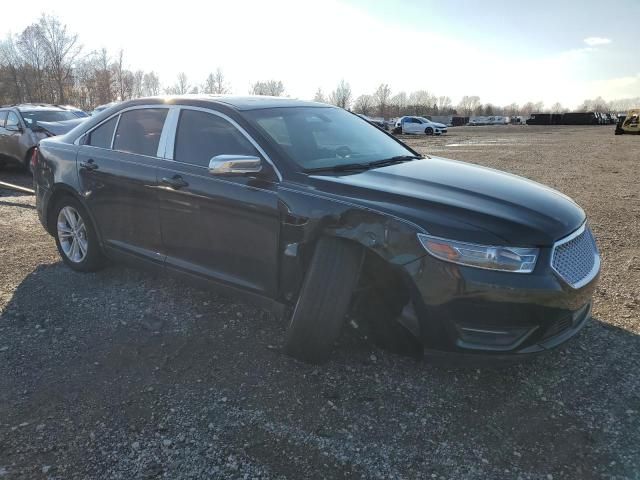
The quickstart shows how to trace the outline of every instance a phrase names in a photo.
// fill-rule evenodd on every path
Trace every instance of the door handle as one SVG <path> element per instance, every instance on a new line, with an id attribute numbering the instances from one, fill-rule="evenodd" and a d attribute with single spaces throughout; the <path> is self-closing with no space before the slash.
<path id="1" fill-rule="evenodd" d="M 164 177 L 161 179 L 161 183 L 169 186 L 174 189 L 179 189 L 185 187 L 189 185 L 182 177 L 178 175 L 174 175 L 172 178 Z"/>
<path id="2" fill-rule="evenodd" d="M 80 168 L 88 170 L 97 170 L 99 167 L 94 161 L 93 159 L 90 159 L 85 162 L 80 162 Z"/>

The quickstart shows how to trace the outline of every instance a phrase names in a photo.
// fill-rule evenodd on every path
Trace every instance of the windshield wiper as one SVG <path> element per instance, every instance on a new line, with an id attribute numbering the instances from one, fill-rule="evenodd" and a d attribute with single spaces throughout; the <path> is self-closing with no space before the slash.
<path id="1" fill-rule="evenodd" d="M 339 164 L 331 166 L 305 169 L 306 172 L 314 172 L 331 171 L 336 172 L 356 170 L 364 170 L 370 168 L 370 164 L 358 163 L 351 163 L 349 164 Z"/>
<path id="2" fill-rule="evenodd" d="M 396 163 L 400 163 L 412 160 L 423 159 L 424 157 L 412 155 L 399 155 L 401 156 L 396 156 L 389 158 L 368 163 L 368 167 L 372 168 L 391 165 Z"/>

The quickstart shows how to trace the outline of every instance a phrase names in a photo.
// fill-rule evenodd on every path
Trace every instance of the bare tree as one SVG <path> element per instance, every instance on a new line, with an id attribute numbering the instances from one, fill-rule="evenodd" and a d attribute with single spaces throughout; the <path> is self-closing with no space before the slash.
<path id="1" fill-rule="evenodd" d="M 3 65 L 3 77 L 4 79 L 2 83 L 7 85 L 4 89 L 3 97 L 7 97 L 2 103 L 19 103 L 23 101 L 25 97 L 22 85 L 20 72 L 22 63 L 14 41 L 12 37 L 9 37 L 0 44 L 0 64 Z"/>
<path id="2" fill-rule="evenodd" d="M 351 102 L 351 97 L 352 93 L 349 83 L 342 79 L 339 83 L 335 90 L 331 93 L 329 99 L 329 103 L 330 103 L 344 109 L 349 109 Z"/>
<path id="3" fill-rule="evenodd" d="M 458 110 L 459 110 L 466 116 L 470 116 L 477 112 L 479 107 L 481 107 L 480 97 L 476 96 L 463 96 L 458 106 Z"/>
<path id="4" fill-rule="evenodd" d="M 167 94 L 178 95 L 183 95 L 188 93 L 192 88 L 188 81 L 188 78 L 185 72 L 181 72 L 177 75 L 177 79 L 175 84 L 165 90 Z"/>
<path id="5" fill-rule="evenodd" d="M 369 115 L 373 114 L 374 109 L 375 105 L 375 100 L 373 96 L 364 94 L 356 98 L 353 107 L 355 112 L 365 115 Z"/>
<path id="6" fill-rule="evenodd" d="M 520 108 L 518 104 L 516 103 L 512 103 L 503 108 L 505 109 L 504 110 L 505 114 L 511 116 L 515 116 L 519 114 Z"/>
<path id="7" fill-rule="evenodd" d="M 160 82 L 159 78 L 156 73 L 152 71 L 153 72 L 146 73 L 143 78 L 143 92 L 144 96 L 155 96 L 159 95 L 160 91 Z"/>
<path id="8" fill-rule="evenodd" d="M 406 113 L 409 113 L 415 115 L 422 115 L 427 113 L 431 110 L 432 106 L 436 101 L 435 96 L 426 90 L 420 90 L 412 92 L 409 96 L 408 101 L 408 108 Z"/>
<path id="9" fill-rule="evenodd" d="M 203 93 L 210 94 L 225 94 L 230 93 L 231 90 L 221 68 L 218 67 L 215 73 L 210 73 L 207 78 L 203 89 Z"/>
<path id="10" fill-rule="evenodd" d="M 266 81 L 258 81 L 253 84 L 250 89 L 249 93 L 255 95 L 282 96 L 284 95 L 285 89 L 282 81 L 270 80 Z"/>
<path id="11" fill-rule="evenodd" d="M 524 115 L 528 115 L 532 114 L 535 110 L 535 106 L 533 102 L 526 102 L 520 109 L 521 114 Z"/>
<path id="12" fill-rule="evenodd" d="M 437 98 L 437 102 L 436 102 L 438 110 L 441 113 L 448 113 L 452 108 L 452 102 L 450 97 L 446 96 L 440 96 L 438 97 Z"/>
<path id="13" fill-rule="evenodd" d="M 56 88 L 57 103 L 65 103 L 67 87 L 72 83 L 72 67 L 73 63 L 81 51 L 81 47 L 79 46 L 77 34 L 72 34 L 67 31 L 67 26 L 62 24 L 56 17 L 50 16 L 43 14 L 39 22 L 39 33 L 43 48 L 45 52 L 47 65 L 50 77 L 54 83 Z"/>
<path id="14" fill-rule="evenodd" d="M 560 114 L 558 113 L 563 113 L 565 110 L 561 103 L 557 102 L 553 104 L 550 109 L 551 113 Z"/>
<path id="15" fill-rule="evenodd" d="M 327 103 L 327 100 L 321 88 L 318 88 L 314 96 L 313 101 L 323 103 Z"/>
<path id="16" fill-rule="evenodd" d="M 602 112 L 609 111 L 609 105 L 603 98 L 599 96 L 598 98 L 585 100 L 579 109 L 583 111 L 587 111 Z"/>
<path id="17" fill-rule="evenodd" d="M 25 89 L 25 94 L 27 98 L 43 101 L 50 100 L 45 88 L 45 70 L 46 62 L 45 51 L 42 44 L 38 25 L 29 25 L 17 38 L 16 46 L 21 58 L 23 77 L 23 82 Z"/>
<path id="18" fill-rule="evenodd" d="M 139 98 L 143 96 L 143 89 L 144 71 L 138 69 L 133 75 L 132 98 Z"/>
<path id="19" fill-rule="evenodd" d="M 408 103 L 408 97 L 406 92 L 400 92 L 392 97 L 389 101 L 391 107 L 392 115 L 397 116 L 401 116 L 405 114 L 407 109 Z"/>
<path id="20" fill-rule="evenodd" d="M 374 94 L 375 103 L 378 114 L 383 117 L 386 117 L 388 113 L 388 108 L 391 95 L 391 89 L 388 84 L 380 84 L 376 90 Z"/>
<path id="21" fill-rule="evenodd" d="M 123 55 L 123 50 L 120 49 L 117 60 L 112 67 L 115 72 L 115 78 L 116 90 L 118 98 L 121 101 L 132 98 L 134 86 L 134 74 L 124 67 Z"/>

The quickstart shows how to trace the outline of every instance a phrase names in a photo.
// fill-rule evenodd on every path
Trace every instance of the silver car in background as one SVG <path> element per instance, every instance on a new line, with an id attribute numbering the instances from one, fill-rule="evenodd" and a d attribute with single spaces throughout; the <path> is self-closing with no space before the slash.
<path id="1" fill-rule="evenodd" d="M 85 119 L 79 118 L 71 111 L 65 108 L 52 105 L 36 104 L 23 104 L 10 106 L 0 107 L 0 166 L 7 162 L 16 163 L 31 171 L 31 157 L 40 140 L 49 137 L 66 133 Z"/>

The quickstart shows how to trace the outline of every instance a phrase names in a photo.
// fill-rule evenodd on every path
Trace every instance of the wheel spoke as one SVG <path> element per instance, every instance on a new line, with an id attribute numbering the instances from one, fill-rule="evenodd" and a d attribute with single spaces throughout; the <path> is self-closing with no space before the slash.
<path id="1" fill-rule="evenodd" d="M 70 259 L 74 261 L 78 261 L 78 243 L 76 238 L 74 237 L 72 241 L 70 252 L 70 256 L 69 254 Z"/>
<path id="2" fill-rule="evenodd" d="M 86 239 L 79 237 L 78 236 L 77 240 L 77 244 L 78 244 L 81 256 L 81 260 L 86 255 L 87 251 L 87 247 L 88 247 Z"/>
<path id="3" fill-rule="evenodd" d="M 73 229 L 75 229 L 76 221 L 75 217 L 71 211 L 72 210 L 67 207 L 66 207 L 62 210 L 64 215 L 64 216 L 69 226 Z"/>
<path id="4" fill-rule="evenodd" d="M 73 235 L 73 231 L 66 223 L 62 222 L 58 222 L 57 227 L 58 233 L 60 237 L 68 238 L 69 237 Z"/>

